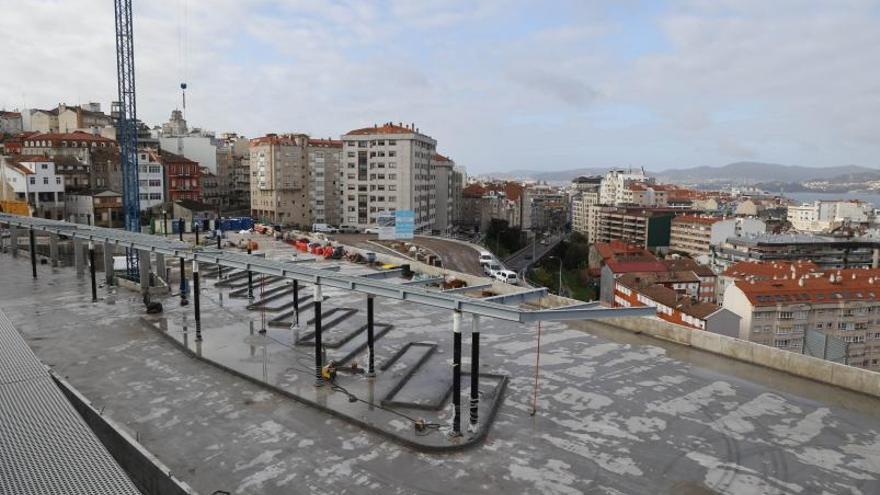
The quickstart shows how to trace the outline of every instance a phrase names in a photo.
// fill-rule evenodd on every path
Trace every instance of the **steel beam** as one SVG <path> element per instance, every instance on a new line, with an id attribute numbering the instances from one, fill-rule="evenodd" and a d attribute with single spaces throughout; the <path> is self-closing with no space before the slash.
<path id="1" fill-rule="evenodd" d="M 395 268 L 386 270 L 368 273 L 359 276 L 363 278 L 376 279 L 382 279 L 400 277 L 403 273 L 404 270 L 401 268 Z"/>
<path id="2" fill-rule="evenodd" d="M 442 293 L 449 294 L 460 293 L 464 293 L 477 290 L 480 290 L 493 287 L 491 283 L 477 285 L 446 289 L 442 291 Z"/>
<path id="3" fill-rule="evenodd" d="M 553 321 L 655 315 L 655 307 L 625 308 L 530 310 L 502 304 L 496 301 L 471 298 L 453 293 L 405 285 L 359 276 L 334 273 L 340 267 L 332 265 L 330 269 L 321 269 L 298 263 L 270 260 L 265 258 L 230 252 L 211 252 L 195 249 L 185 243 L 156 236 L 113 229 L 73 224 L 59 221 L 11 215 L 0 213 L 0 222 L 13 226 L 60 234 L 80 240 L 106 241 L 110 244 L 124 248 L 138 249 L 206 263 L 219 264 L 231 268 L 317 284 L 415 303 L 437 308 L 457 311 L 515 322 Z M 476 286 L 466 290 L 477 290 Z"/>
<path id="4" fill-rule="evenodd" d="M 428 278 L 423 278 L 415 280 L 411 280 L 403 283 L 402 285 L 410 286 L 421 285 L 429 285 L 442 283 L 446 279 L 443 277 L 426 277 Z"/>
<path id="5" fill-rule="evenodd" d="M 548 289 L 544 287 L 508 294 L 504 294 L 482 298 L 483 301 L 489 301 L 501 304 L 517 304 L 541 298 L 547 295 Z"/>

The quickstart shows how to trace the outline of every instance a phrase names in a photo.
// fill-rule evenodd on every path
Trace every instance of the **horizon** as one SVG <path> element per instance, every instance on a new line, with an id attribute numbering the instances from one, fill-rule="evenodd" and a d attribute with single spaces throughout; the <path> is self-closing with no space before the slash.
<path id="1" fill-rule="evenodd" d="M 490 173 L 499 168 L 561 170 L 585 168 L 566 164 L 589 162 L 627 163 L 661 171 L 745 161 L 824 167 L 829 163 L 872 163 L 880 150 L 880 95 L 875 82 L 880 74 L 880 24 L 880 2 L 854 0 L 800 4 L 789 2 L 627 2 L 607 5 L 558 2 L 548 10 L 520 0 L 500 0 L 473 7 L 464 2 L 409 3 L 392 1 L 353 4 L 339 3 L 223 0 L 209 3 L 165 0 L 135 3 L 134 20 L 138 117 L 151 126 L 162 124 L 180 104 L 179 82 L 187 81 L 187 120 L 190 126 L 253 137 L 272 132 L 300 132 L 337 138 L 348 130 L 386 121 L 412 122 L 438 142 L 438 150 L 475 175 Z M 0 0 L 0 28 L 11 35 L 4 64 L 10 77 L 0 80 L 0 108 L 52 108 L 59 103 L 100 102 L 105 112 L 116 97 L 113 7 L 99 0 L 67 2 Z"/>

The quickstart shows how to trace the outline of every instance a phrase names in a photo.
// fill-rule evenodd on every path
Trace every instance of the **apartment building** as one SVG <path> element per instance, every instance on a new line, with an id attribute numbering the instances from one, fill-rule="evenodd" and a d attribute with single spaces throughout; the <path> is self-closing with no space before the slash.
<path id="1" fill-rule="evenodd" d="M 646 184 L 651 184 L 654 180 L 646 175 L 643 169 L 633 170 L 614 169 L 606 173 L 602 179 L 600 189 L 600 197 L 599 202 L 604 205 L 621 205 L 626 204 L 626 186 L 632 182 L 638 182 Z"/>
<path id="2" fill-rule="evenodd" d="M 669 247 L 671 222 L 676 212 L 667 208 L 634 208 L 591 205 L 588 211 L 588 237 L 590 242 L 609 242 L 613 240 L 620 240 L 650 248 Z"/>
<path id="3" fill-rule="evenodd" d="M 435 190 L 436 196 L 435 219 L 433 230 L 437 233 L 444 234 L 450 233 L 453 226 L 456 222 L 456 208 L 460 211 L 461 193 L 461 179 L 459 170 L 455 166 L 454 161 L 442 155 L 435 153 L 431 161 L 432 172 L 435 179 Z"/>
<path id="4" fill-rule="evenodd" d="M 185 199 L 197 201 L 202 201 L 201 167 L 198 163 L 182 156 L 163 150 L 158 154 L 164 169 L 167 195 L 167 201 L 177 201 Z"/>
<path id="5" fill-rule="evenodd" d="M 22 113 L 15 111 L 10 111 L 0 110 L 0 135 L 7 134 L 9 135 L 16 134 L 23 132 L 23 126 Z"/>
<path id="6" fill-rule="evenodd" d="M 302 134 L 268 134 L 263 137 L 255 138 L 250 140 L 251 200 L 251 215 L 260 222 L 307 228 L 311 223 L 311 217 L 309 213 L 308 144 L 309 136 Z"/>
<path id="7" fill-rule="evenodd" d="M 340 168 L 343 144 L 341 140 L 309 138 L 307 145 L 309 184 L 309 207 L 311 215 L 311 223 L 325 223 L 331 225 L 337 225 L 344 224 L 340 211 Z"/>
<path id="8" fill-rule="evenodd" d="M 729 238 L 719 245 L 712 247 L 711 266 L 717 272 L 722 272 L 732 264 L 742 261 L 792 261 L 805 260 L 814 262 L 823 269 L 842 268 L 880 267 L 880 241 L 864 238 L 841 238 L 808 234 L 756 234 Z"/>
<path id="9" fill-rule="evenodd" d="M 838 201 L 816 201 L 812 203 L 805 203 L 798 206 L 789 206 L 787 210 L 787 220 L 791 223 L 793 228 L 800 231 L 820 233 L 844 224 L 867 224 L 873 216 L 873 206 L 863 201 L 855 200 L 842 200 Z"/>
<path id="10" fill-rule="evenodd" d="M 880 269 L 852 269 L 830 270 L 793 276 L 782 267 L 772 280 L 737 280 L 725 290 L 723 307 L 741 316 L 739 338 L 795 352 L 805 352 L 805 341 L 818 334 L 835 339 L 845 345 L 845 360 L 849 365 L 880 371 L 880 304 L 877 297 L 880 292 Z"/>
<path id="11" fill-rule="evenodd" d="M 353 130 L 341 136 L 343 141 L 342 199 L 344 223 L 363 227 L 374 224 L 379 213 L 401 210 L 413 210 L 415 218 L 414 223 L 416 232 L 429 232 L 433 229 L 436 218 L 436 195 L 435 178 L 431 168 L 431 161 L 436 152 L 436 141 L 429 136 L 423 134 L 414 126 L 389 123 Z"/>
<path id="12" fill-rule="evenodd" d="M 117 228 L 124 227 L 125 222 L 123 213 L 122 194 L 114 191 L 106 190 L 99 192 L 79 192 L 67 194 L 65 200 L 66 218 L 69 222 L 109 228 Z"/>
<path id="13" fill-rule="evenodd" d="M 615 280 L 613 303 L 614 307 L 629 307 L 652 306 L 657 307 L 657 316 L 666 321 L 691 328 L 735 337 L 739 333 L 740 317 L 729 310 L 712 303 L 699 300 L 696 296 L 700 285 L 698 278 L 690 271 L 682 272 L 648 273 L 632 273 L 621 276 Z"/>
<path id="14" fill-rule="evenodd" d="M 25 156 L 7 157 L 0 157 L 0 180 L 5 187 L 4 191 L 11 191 L 13 197 L 0 199 L 7 200 L 23 201 L 27 203 L 32 216 L 60 220 L 64 219 L 64 203 L 65 187 L 62 177 L 56 174 L 55 165 L 52 160 L 41 156 Z"/>
<path id="15" fill-rule="evenodd" d="M 233 133 L 223 133 L 217 141 L 217 176 L 222 197 L 221 206 L 223 213 L 232 215 L 247 214 L 250 209 L 250 167 L 249 162 L 250 156 L 248 139 Z"/>
<path id="16" fill-rule="evenodd" d="M 711 247 L 719 245 L 728 238 L 744 235 L 760 234 L 766 232 L 766 224 L 761 220 L 750 218 L 729 218 L 695 215 L 679 215 L 672 220 L 670 235 L 670 250 L 688 255 L 701 261 L 708 263 L 711 252 Z"/>
<path id="17" fill-rule="evenodd" d="M 804 275 L 820 272 L 822 269 L 812 261 L 800 260 L 792 262 L 785 261 L 760 262 L 753 260 L 734 263 L 718 275 L 716 292 L 719 305 L 723 303 L 723 295 L 727 288 L 737 280 L 756 281 L 765 281 L 784 276 L 796 279 Z"/>
<path id="18" fill-rule="evenodd" d="M 34 156 L 42 156 L 53 159 L 56 166 L 56 172 L 62 176 L 67 191 L 86 190 L 96 187 L 93 178 L 92 170 L 94 159 L 97 155 L 102 153 L 108 156 L 116 153 L 116 142 L 111 139 L 84 132 L 76 132 L 68 133 L 38 133 L 28 135 L 22 142 L 22 154 Z"/>
<path id="19" fill-rule="evenodd" d="M 666 185 L 632 181 L 626 183 L 623 187 L 621 199 L 622 204 L 647 207 L 664 207 L 668 205 L 668 194 L 670 187 Z"/>
<path id="20" fill-rule="evenodd" d="M 138 151 L 138 171 L 140 210 L 144 211 L 162 204 L 165 200 L 165 178 L 164 169 L 159 154 L 152 150 L 142 149 Z"/>

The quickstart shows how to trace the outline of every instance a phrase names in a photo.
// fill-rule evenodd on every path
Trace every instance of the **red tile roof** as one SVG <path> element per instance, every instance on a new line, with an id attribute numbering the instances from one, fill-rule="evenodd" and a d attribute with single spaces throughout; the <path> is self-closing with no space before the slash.
<path id="1" fill-rule="evenodd" d="M 681 257 L 676 259 L 668 259 L 662 261 L 666 264 L 670 271 L 676 271 L 689 270 L 694 272 L 697 276 L 706 278 L 707 277 L 716 277 L 715 273 L 708 266 L 698 263 L 691 258 L 685 257 Z"/>
<path id="2" fill-rule="evenodd" d="M 732 264 L 722 273 L 725 276 L 736 278 L 772 279 L 774 277 L 781 278 L 785 276 L 790 276 L 794 273 L 799 276 L 803 274 L 819 272 L 821 268 L 813 262 L 806 260 L 801 260 L 793 262 L 784 261 L 766 262 L 743 261 Z"/>
<path id="3" fill-rule="evenodd" d="M 644 260 L 636 261 L 611 259 L 606 262 L 606 264 L 613 273 L 618 274 L 637 272 L 666 272 L 668 269 L 666 265 L 660 261 L 655 259 L 653 261 L 649 260 Z"/>
<path id="4" fill-rule="evenodd" d="M 440 154 L 435 153 L 433 157 L 432 156 L 432 161 L 437 162 L 452 162 L 452 160 L 447 157 Z"/>
<path id="5" fill-rule="evenodd" d="M 688 215 L 680 215 L 673 218 L 672 223 L 693 223 L 700 224 L 711 225 L 718 222 L 723 220 L 725 218 L 719 217 L 708 216 Z"/>
<path id="6" fill-rule="evenodd" d="M 25 175 L 34 174 L 34 172 L 24 166 L 14 162 L 8 162 L 8 165 L 11 169 L 16 170 L 21 173 Z"/>
<path id="7" fill-rule="evenodd" d="M 801 303 L 824 304 L 831 304 L 843 301 L 876 301 L 880 292 L 880 269 L 847 269 L 845 270 L 831 270 L 824 272 L 816 272 L 792 278 L 753 281 L 741 280 L 735 281 L 736 287 L 740 289 L 754 306 L 774 306 L 778 304 L 797 304 Z"/>
<path id="8" fill-rule="evenodd" d="M 23 139 L 26 141 L 49 141 L 55 143 L 62 141 L 100 142 L 115 143 L 114 140 L 98 135 L 80 131 L 76 131 L 71 133 L 39 133 L 28 136 Z"/>
<path id="9" fill-rule="evenodd" d="M 652 257 L 651 253 L 642 246 L 625 242 L 621 240 L 613 240 L 607 243 L 595 243 L 594 245 L 596 250 L 602 259 L 605 260 L 616 257 L 622 257 L 638 255 L 648 257 Z"/>

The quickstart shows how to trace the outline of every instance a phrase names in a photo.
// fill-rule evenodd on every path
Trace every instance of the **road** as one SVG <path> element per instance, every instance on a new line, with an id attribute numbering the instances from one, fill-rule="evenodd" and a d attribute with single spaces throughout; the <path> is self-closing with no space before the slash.
<path id="1" fill-rule="evenodd" d="M 546 245 L 532 243 L 502 261 L 511 270 L 519 272 L 534 262 L 540 259 L 552 250 L 560 242 L 565 238 L 565 234 L 558 234 L 547 239 Z"/>
<path id="2" fill-rule="evenodd" d="M 422 236 L 417 236 L 410 242 L 432 251 L 440 257 L 445 268 L 463 273 L 475 275 L 483 275 L 479 262 L 479 252 L 476 247 L 472 247 L 464 243 L 438 237 Z M 365 249 L 377 250 L 377 246 L 367 241 L 376 241 L 379 237 L 374 234 L 335 234 L 328 236 L 343 244 Z"/>

